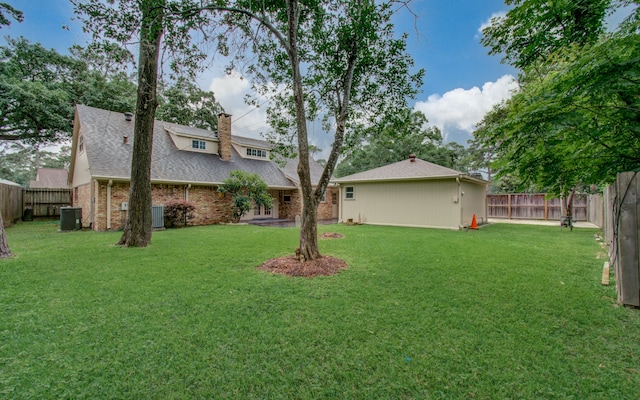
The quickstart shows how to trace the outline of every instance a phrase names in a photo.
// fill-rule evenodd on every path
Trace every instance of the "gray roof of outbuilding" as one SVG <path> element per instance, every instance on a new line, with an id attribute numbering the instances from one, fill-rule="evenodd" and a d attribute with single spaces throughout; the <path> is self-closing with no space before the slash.
<path id="1" fill-rule="evenodd" d="M 465 175 L 461 172 L 426 161 L 416 158 L 413 162 L 408 159 L 384 166 L 332 180 L 335 183 L 375 181 L 402 180 L 427 179 L 446 178 L 451 178 Z M 473 178 L 469 178 L 478 181 L 483 181 Z"/>
<path id="2" fill-rule="evenodd" d="M 237 169 L 258 174 L 270 188 L 295 188 L 294 183 L 285 176 L 275 162 L 242 158 L 233 148 L 231 161 L 222 161 L 218 155 L 181 150 L 176 147 L 165 127 L 177 133 L 213 139 L 218 139 L 215 132 L 155 120 L 151 172 L 151 179 L 155 182 L 175 182 L 211 184 L 218 184 L 228 178 L 231 171 Z M 92 177 L 129 180 L 134 138 L 133 131 L 134 121 L 126 121 L 122 113 L 108 111 L 78 104 L 77 112 Z M 123 143 L 123 136 L 129 136 L 129 144 Z M 244 140 L 237 136 L 232 136 L 232 141 Z"/>
<path id="3" fill-rule="evenodd" d="M 68 188 L 68 172 L 66 169 L 44 168 L 38 168 L 36 176 L 36 180 L 31 180 L 29 186 L 31 188 Z"/>

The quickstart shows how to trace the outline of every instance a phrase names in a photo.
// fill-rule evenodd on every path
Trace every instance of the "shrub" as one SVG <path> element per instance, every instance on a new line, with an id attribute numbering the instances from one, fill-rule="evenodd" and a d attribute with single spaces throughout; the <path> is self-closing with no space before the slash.
<path id="1" fill-rule="evenodd" d="M 164 210 L 165 226 L 169 228 L 187 226 L 194 218 L 195 205 L 192 203 L 185 200 L 178 200 L 169 202 L 164 205 Z"/>

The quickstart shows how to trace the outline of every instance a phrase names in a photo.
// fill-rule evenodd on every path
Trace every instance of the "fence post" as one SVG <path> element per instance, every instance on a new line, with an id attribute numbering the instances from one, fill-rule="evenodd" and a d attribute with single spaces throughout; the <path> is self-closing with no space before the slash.
<path id="1" fill-rule="evenodd" d="M 508 194 L 508 211 L 507 218 L 510 219 L 511 219 L 511 212 L 512 214 L 511 205 L 511 194 Z"/>
<path id="2" fill-rule="evenodd" d="M 638 195 L 638 178 L 636 173 L 630 172 L 618 173 L 617 182 L 617 200 L 619 215 L 614 215 L 614 224 L 618 225 L 617 238 L 619 265 L 616 276 L 618 291 L 618 301 L 623 304 L 640 306 L 640 291 L 638 241 L 639 232 L 638 217 L 640 206 Z"/>

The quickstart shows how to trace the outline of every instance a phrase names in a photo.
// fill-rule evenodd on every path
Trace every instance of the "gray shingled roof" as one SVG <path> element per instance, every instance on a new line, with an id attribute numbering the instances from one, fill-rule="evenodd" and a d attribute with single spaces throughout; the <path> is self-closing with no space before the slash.
<path id="1" fill-rule="evenodd" d="M 286 189 L 295 187 L 294 183 L 286 177 L 276 163 L 269 161 L 242 158 L 232 149 L 232 161 L 223 161 L 216 155 L 180 150 L 175 145 L 169 134 L 164 127 L 183 134 L 209 138 L 217 138 L 215 132 L 159 121 L 155 121 L 151 173 L 151 179 L 155 182 L 174 182 L 218 184 L 228 178 L 231 171 L 238 169 L 258 174 L 272 188 Z M 77 113 L 92 176 L 99 178 L 122 179 L 129 180 L 133 145 L 133 121 L 126 121 L 122 113 L 108 111 L 78 104 Z M 231 140 L 244 143 L 246 139 L 234 135 Z M 123 144 L 123 138 L 126 134 L 129 138 L 129 144 Z"/>
<path id="2" fill-rule="evenodd" d="M 36 180 L 31 180 L 29 186 L 31 188 L 68 188 L 68 172 L 66 169 L 44 168 L 38 168 L 36 176 Z"/>
<path id="3" fill-rule="evenodd" d="M 297 170 L 299 159 L 297 156 L 296 158 L 288 160 L 287 161 L 283 168 L 285 175 L 290 179 L 299 184 L 299 178 Z M 320 179 L 325 168 L 321 165 L 311 157 L 308 159 L 310 160 L 309 164 L 310 170 L 311 181 L 315 183 L 319 182 Z"/>
<path id="4" fill-rule="evenodd" d="M 332 182 L 340 183 L 362 181 L 408 180 L 417 179 L 428 179 L 458 177 L 464 173 L 416 158 L 413 163 L 408 159 L 384 166 L 343 177 L 333 179 Z"/>

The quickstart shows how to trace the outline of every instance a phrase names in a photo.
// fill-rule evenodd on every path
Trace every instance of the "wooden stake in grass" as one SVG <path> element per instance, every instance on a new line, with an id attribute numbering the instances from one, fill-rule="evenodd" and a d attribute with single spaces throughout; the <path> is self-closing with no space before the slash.
<path id="1" fill-rule="evenodd" d="M 610 283 L 610 266 L 609 262 L 605 262 L 603 267 L 602 278 L 602 285 L 604 285 L 608 286 Z"/>

